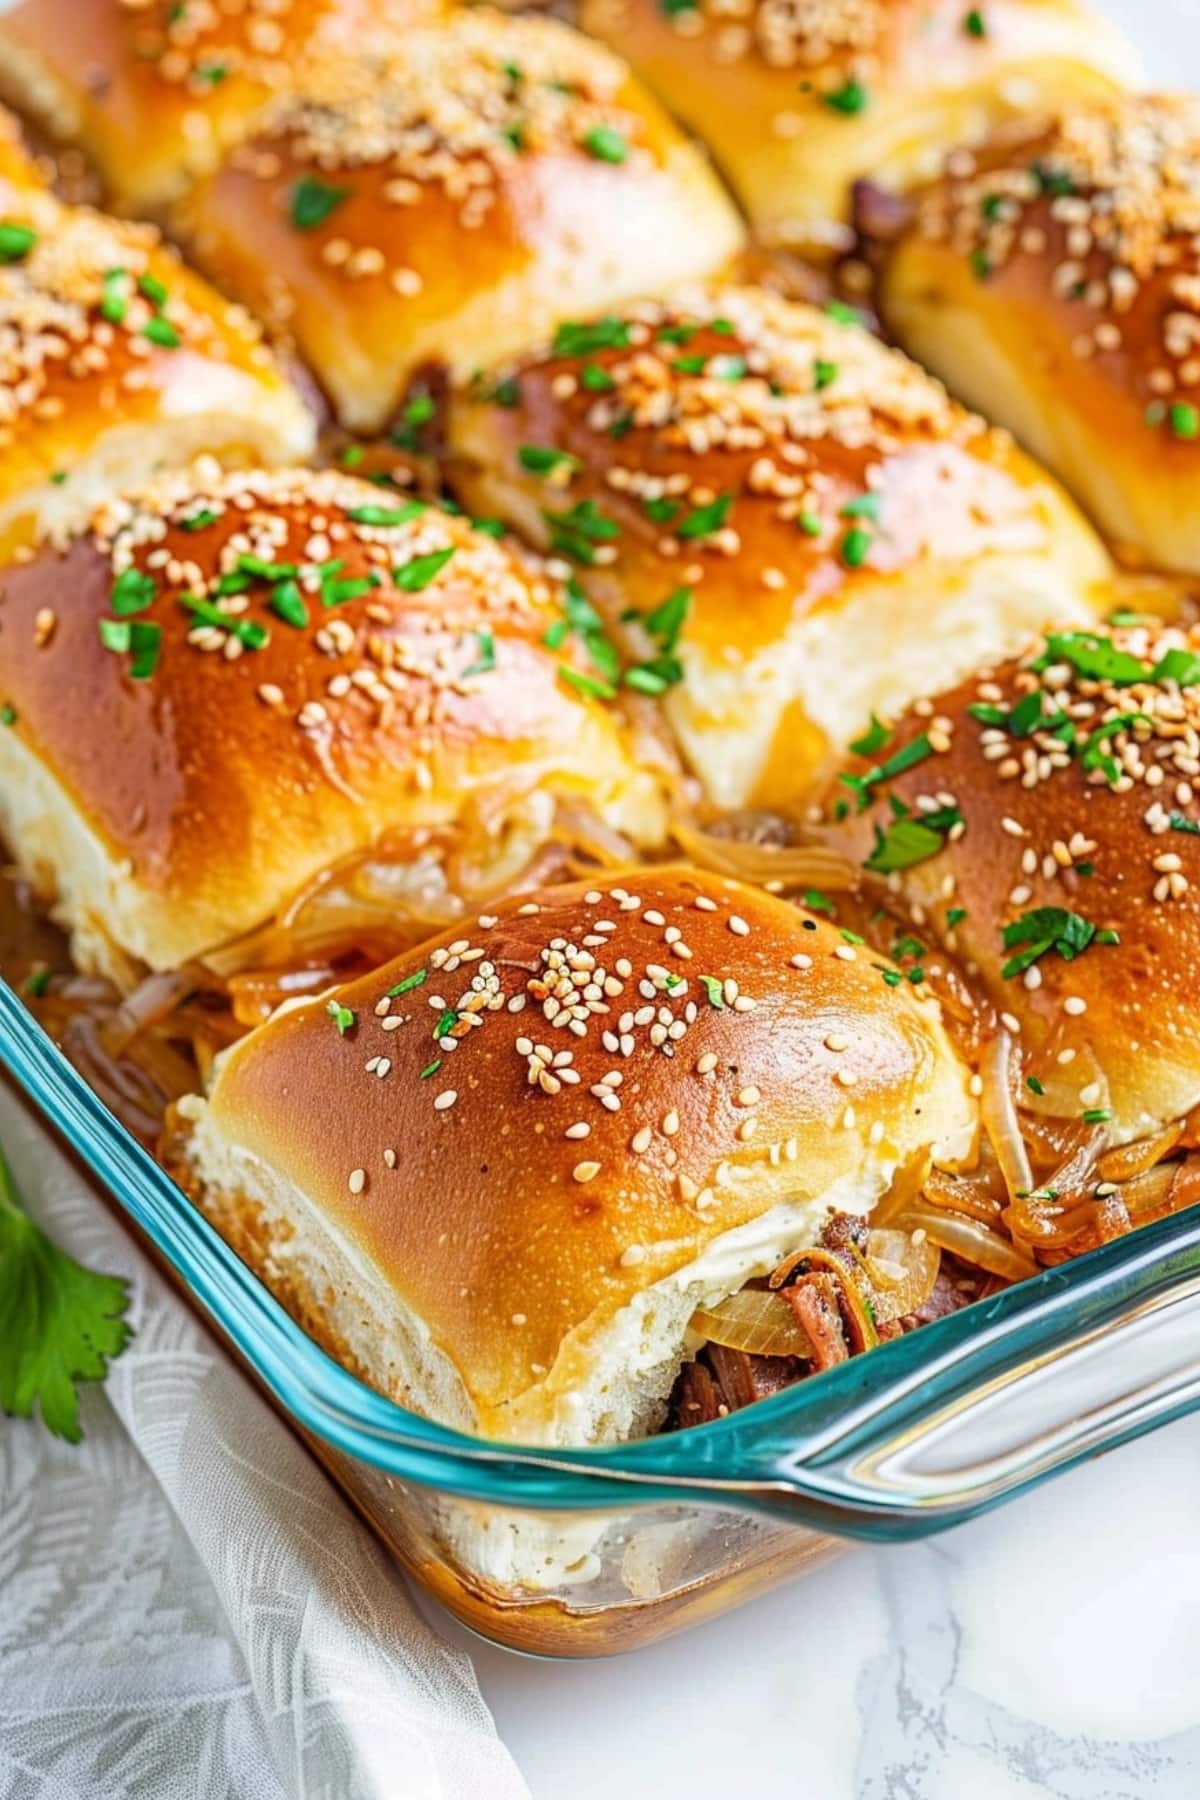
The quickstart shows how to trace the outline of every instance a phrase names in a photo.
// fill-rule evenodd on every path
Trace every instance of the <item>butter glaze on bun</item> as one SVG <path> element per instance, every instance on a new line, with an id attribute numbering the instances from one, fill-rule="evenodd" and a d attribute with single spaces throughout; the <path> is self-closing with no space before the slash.
<path id="1" fill-rule="evenodd" d="M 792 807 L 815 770 L 854 735 L 868 712 L 892 710 L 987 658 L 1014 649 L 1053 616 L 1088 620 L 1110 566 L 1105 550 L 1057 486 L 1000 434 L 949 400 L 942 386 L 856 325 L 753 288 L 707 288 L 561 329 L 550 347 L 510 367 L 502 365 L 451 398 L 449 475 L 474 512 L 504 517 L 537 546 L 564 554 L 616 633 L 663 674 L 668 719 L 715 805 Z"/>
<path id="2" fill-rule="evenodd" d="M 1037 106 L 1087 101 L 1136 78 L 1135 53 L 1108 21 L 1074 0 L 992 0 L 974 12 L 957 0 L 748 0 L 699 0 L 691 6 L 664 5 L 662 0 L 583 0 L 581 24 L 615 46 L 678 117 L 704 139 L 765 241 L 815 252 L 847 249 L 852 241 L 848 218 L 852 184 L 865 175 L 897 188 L 931 174 L 941 153 L 984 132 L 989 124 Z"/>
<path id="3" fill-rule="evenodd" d="M 288 1007 L 220 1059 L 207 1101 L 185 1100 L 181 1175 L 205 1211 L 323 1344 L 388 1395 L 448 1422 L 495 1438 L 555 1444 L 618 1440 L 656 1427 L 684 1354 L 688 1320 L 700 1301 L 724 1297 L 813 1239 L 829 1208 L 867 1213 L 908 1158 L 928 1153 L 950 1162 L 971 1151 L 975 1123 L 964 1070 L 946 1040 L 935 1001 L 882 980 L 883 967 L 831 925 L 739 883 L 662 866 L 630 878 L 535 891 L 334 993 Z"/>
<path id="4" fill-rule="evenodd" d="M 309 60 L 362 44 L 372 33 L 393 32 L 440 12 L 439 0 L 183 0 L 22 0 L 0 13 L 0 97 L 29 114 L 53 140 L 77 144 L 101 172 L 109 200 L 122 211 L 156 211 L 250 130 L 270 99 L 290 86 Z"/>
<path id="5" fill-rule="evenodd" d="M 230 462 L 278 462 L 309 455 L 315 442 L 312 417 L 262 341 L 261 330 L 241 308 L 224 300 L 182 264 L 151 227 L 113 220 L 90 209 L 62 206 L 44 191 L 5 193 L 0 183 L 7 248 L 0 266 L 0 560 L 28 552 L 40 537 L 60 542 L 84 525 L 93 507 L 123 487 L 144 483 L 150 472 L 178 468 L 205 451 Z"/>
<path id="6" fill-rule="evenodd" d="M 1075 1119 L 1091 1113 L 1115 1141 L 1139 1138 L 1187 1115 L 1200 1103 L 1200 1034 L 1195 971 L 1200 962 L 1200 633 L 1156 624 L 1087 635 L 1070 630 L 1052 634 L 1024 656 L 977 676 L 903 716 L 868 758 L 855 758 L 826 809 L 844 813 L 826 833 L 887 890 L 919 939 L 947 950 L 978 982 L 1019 1042 L 1033 1083 L 1021 1096 L 1029 1109 Z"/>
<path id="7" fill-rule="evenodd" d="M 335 58 L 308 72 L 295 97 L 277 104 L 260 133 L 192 192 L 177 213 L 177 228 L 200 265 L 300 350 L 348 430 L 375 432 L 391 417 L 413 372 L 425 363 L 446 363 L 461 374 L 546 335 L 560 319 L 713 272 L 742 247 L 742 225 L 704 158 L 607 50 L 550 19 L 505 17 L 481 7 L 405 35 L 393 56 Z"/>
<path id="8" fill-rule="evenodd" d="M 943 177 L 921 198 L 912 226 L 890 250 L 879 296 L 890 331 L 967 402 L 986 411 L 1054 469 L 1110 539 L 1159 567 L 1200 574 L 1200 513 L 1194 503 L 1200 463 L 1200 100 L 1174 96 L 1130 96 L 1013 126 L 976 152 L 956 151 Z"/>
<path id="9" fill-rule="evenodd" d="M 19 865 L 53 901 L 80 963 L 128 980 L 141 965 L 168 970 L 267 921 L 316 874 L 394 830 L 443 829 L 464 833 L 479 865 L 535 849 L 561 798 L 650 843 L 664 826 L 658 778 L 635 763 L 616 709 L 594 698 L 574 639 L 549 650 L 543 637 L 562 616 L 557 585 L 527 560 L 451 515 L 327 470 L 221 474 L 215 467 L 178 476 L 102 509 L 84 538 L 7 573 L 0 613 L 0 695 L 9 723 L 0 733 L 0 828 Z"/>

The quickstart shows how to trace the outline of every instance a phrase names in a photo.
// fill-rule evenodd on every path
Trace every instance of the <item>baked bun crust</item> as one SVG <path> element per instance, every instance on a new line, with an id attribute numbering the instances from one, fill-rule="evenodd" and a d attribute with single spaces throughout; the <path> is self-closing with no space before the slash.
<path id="1" fill-rule="evenodd" d="M 983 134 L 989 124 L 1039 105 L 1085 101 L 1135 78 L 1134 53 L 1110 24 L 1073 0 L 993 0 L 973 14 L 957 0 L 818 0 L 799 6 L 772 0 L 752 0 L 733 9 L 723 0 L 667 7 L 659 0 L 582 0 L 583 28 L 615 45 L 673 112 L 705 140 L 764 240 L 817 253 L 850 247 L 850 191 L 855 180 L 866 175 L 896 187 L 930 174 L 941 152 Z"/>
<path id="2" fill-rule="evenodd" d="M 789 807 L 831 750 L 845 745 L 870 710 L 892 709 L 987 657 L 1018 646 L 1051 616 L 1091 617 L 1091 589 L 1107 575 L 1108 555 L 1061 491 L 1006 438 L 950 401 L 938 383 L 857 326 L 753 288 L 717 288 L 560 330 L 553 346 L 454 395 L 450 413 L 450 476 L 475 513 L 504 516 L 533 542 L 576 558 L 579 576 L 618 634 L 669 678 L 666 713 L 714 804 Z"/>
<path id="3" fill-rule="evenodd" d="M 851 762 L 830 836 L 891 893 L 924 945 L 945 948 L 977 979 L 1022 1046 L 1026 1072 L 1045 1091 L 1021 1091 L 1029 1109 L 1074 1118 L 1093 1112 L 1117 1141 L 1143 1136 L 1200 1105 L 1200 1034 L 1195 973 L 1200 961 L 1200 632 L 1154 625 L 1088 635 L 1067 630 L 1038 643 L 1032 652 L 964 683 L 903 717 L 871 756 Z M 893 779 L 861 778 L 923 744 L 932 747 Z M 910 810 L 899 820 L 892 801 Z"/>
<path id="4" fill-rule="evenodd" d="M 0 558 L 11 558 L 44 536 L 59 540 L 84 524 L 92 507 L 124 486 L 144 482 L 151 471 L 179 467 L 206 450 L 226 460 L 277 462 L 308 455 L 315 439 L 311 415 L 264 345 L 258 325 L 182 265 L 151 227 L 115 221 L 89 209 L 64 207 L 43 191 L 11 192 L 6 203 L 0 190 L 9 245 L 0 267 Z"/>
<path id="5" fill-rule="evenodd" d="M 609 52 L 550 19 L 511 18 L 480 8 L 406 35 L 393 56 L 333 60 L 308 73 L 298 96 L 275 107 L 266 127 L 193 192 L 177 212 L 177 227 L 201 265 L 279 333 L 294 339 L 346 427 L 370 433 L 386 424 L 415 368 L 435 361 L 465 372 L 547 334 L 560 318 L 714 271 L 741 247 L 742 225 L 703 157 Z"/>
<path id="6" fill-rule="evenodd" d="M 99 169 L 112 205 L 133 212 L 156 211 L 249 131 L 269 100 L 296 80 L 298 70 L 336 49 L 360 46 L 366 35 L 435 16 L 442 10 L 438 0 L 199 0 L 180 5 L 162 0 L 25 0 L 0 14 L 0 97 L 29 114 L 54 140 L 78 144 Z"/>
<path id="7" fill-rule="evenodd" d="M 1188 97 L 1134 96 L 1013 127 L 976 153 L 956 152 L 945 176 L 922 196 L 913 224 L 890 252 L 880 290 L 881 310 L 897 338 L 969 402 L 1007 426 L 1060 476 L 1109 538 L 1165 568 L 1200 573 L 1200 517 L 1193 502 L 1200 462 L 1200 102 Z"/>
<path id="8" fill-rule="evenodd" d="M 500 856 L 507 830 L 527 813 L 546 823 L 555 795 L 571 798 L 648 842 L 663 824 L 656 779 L 633 762 L 616 712 L 578 689 L 573 641 L 550 651 L 542 636 L 560 615 L 557 584 L 461 520 L 333 472 L 220 473 L 213 465 L 102 508 L 87 537 L 7 573 L 0 615 L 2 695 L 10 725 L 0 733 L 0 827 L 20 866 L 57 900 L 58 916 L 74 933 L 77 961 L 127 978 L 128 963 L 170 969 L 268 920 L 313 876 L 393 829 L 468 827 L 481 861 Z"/>
<path id="9" fill-rule="evenodd" d="M 0 108 L 0 207 L 7 208 L 15 194 L 27 194 L 45 190 L 47 185 L 34 159 L 25 144 L 16 118 Z"/>
<path id="10" fill-rule="evenodd" d="M 622 1438 L 656 1425 L 683 1354 L 687 1322 L 702 1296 L 724 1296 L 813 1238 L 832 1203 L 865 1213 L 907 1159 L 929 1153 L 952 1161 L 972 1149 L 975 1123 L 964 1076 L 929 997 L 883 982 L 880 962 L 853 948 L 837 929 L 753 888 L 663 866 L 625 879 L 546 889 L 504 905 L 354 984 L 283 1011 L 220 1060 L 208 1101 L 185 1101 L 184 1179 L 217 1225 L 333 1351 L 404 1403 L 492 1437 L 559 1443 Z"/>

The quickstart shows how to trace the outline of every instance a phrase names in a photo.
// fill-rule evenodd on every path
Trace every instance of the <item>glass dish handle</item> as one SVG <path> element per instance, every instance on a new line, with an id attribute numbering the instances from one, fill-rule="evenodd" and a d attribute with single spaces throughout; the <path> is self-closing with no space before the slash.
<path id="1" fill-rule="evenodd" d="M 771 1472 L 808 1513 L 815 1502 L 847 1513 L 840 1527 L 851 1535 L 910 1536 L 958 1522 L 1063 1469 L 1200 1406 L 1200 1213 L 1199 1209 L 1144 1229 L 1081 1260 L 1072 1267 L 1070 1287 L 1058 1269 L 835 1371 L 823 1409 L 828 1418 L 793 1444 L 777 1446 Z M 898 1373 L 880 1381 L 889 1362 Z M 853 1376 L 859 1392 L 848 1395 Z"/>

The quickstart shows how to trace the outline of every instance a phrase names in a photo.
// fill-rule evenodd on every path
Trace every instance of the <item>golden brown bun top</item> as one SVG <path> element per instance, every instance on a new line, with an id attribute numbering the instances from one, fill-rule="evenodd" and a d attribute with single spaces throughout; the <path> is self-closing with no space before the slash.
<path id="1" fill-rule="evenodd" d="M 33 157 L 25 145 L 19 126 L 14 116 L 0 107 L 0 209 L 7 208 L 16 194 L 43 191 L 47 185 Z"/>
<path id="2" fill-rule="evenodd" d="M 0 63 L 12 58 L 6 89 L 11 103 L 31 107 L 52 135 L 78 141 L 100 168 L 113 201 L 135 210 L 160 205 L 250 127 L 268 100 L 291 84 L 310 57 L 317 60 L 335 50 L 361 46 L 367 36 L 395 31 L 441 10 L 439 0 L 183 0 L 27 0 L 0 17 Z"/>
<path id="3" fill-rule="evenodd" d="M 712 271 L 741 247 L 741 225 L 704 159 L 608 51 L 551 19 L 505 16 L 481 7 L 405 35 L 393 54 L 333 58 L 309 70 L 298 92 L 272 107 L 261 130 L 178 208 L 176 225 L 200 263 L 282 334 L 292 336 L 351 429 L 378 430 L 415 362 L 437 360 L 463 371 L 534 339 L 565 313 Z"/>
<path id="4" fill-rule="evenodd" d="M 650 611 L 681 585 L 691 593 L 688 641 L 719 657 L 733 641 L 746 657 L 781 637 L 793 617 L 837 602 L 852 584 L 945 556 L 964 562 L 992 551 L 1046 548 L 1064 502 L 1055 486 L 1007 437 L 951 401 L 940 384 L 854 323 L 756 288 L 698 289 L 668 303 L 643 303 L 615 317 L 562 327 L 553 346 L 510 368 L 495 369 L 452 402 L 451 453 L 466 471 L 492 469 L 541 493 L 528 510 L 528 527 L 559 552 L 620 584 L 623 602 Z"/>
<path id="5" fill-rule="evenodd" d="M 1077 356 L 1137 402 L 1150 454 L 1167 453 L 1172 470 L 1200 469 L 1200 102 L 1182 96 L 1136 95 L 1070 109 L 1054 120 L 1034 119 L 1000 132 L 978 152 L 956 151 L 941 180 L 922 196 L 913 230 L 916 237 L 960 256 L 993 298 L 1024 320 L 1033 355 L 1046 335 L 1047 321 Z"/>
<path id="6" fill-rule="evenodd" d="M 569 1355 L 569 1334 L 605 1321 L 640 1291 L 690 1263 L 713 1239 L 788 1199 L 819 1199 L 836 1181 L 848 1181 L 971 1128 L 963 1081 L 929 1000 L 883 982 L 881 965 L 829 924 L 737 883 L 669 867 L 539 892 L 511 901 L 364 979 L 277 1016 L 222 1061 L 209 1108 L 220 1135 L 293 1181 L 423 1321 L 462 1373 L 486 1430 L 503 1431 L 503 1407 L 548 1374 L 561 1390 L 587 1371 L 586 1346 Z"/>
<path id="7" fill-rule="evenodd" d="M 98 511 L 87 537 L 7 573 L 0 612 L 2 701 L 14 715 L 10 728 L 51 771 L 114 858 L 128 859 L 140 890 L 163 901 L 156 940 L 129 947 L 156 965 L 200 952 L 266 919 L 311 876 L 392 826 L 437 825 L 573 770 L 578 791 L 602 802 L 636 780 L 613 710 L 596 698 L 587 660 L 574 637 L 547 648 L 544 634 L 562 619 L 559 587 L 527 560 L 448 513 L 328 470 L 223 474 L 212 466 L 171 478 Z M 134 930 L 133 906 L 104 923 L 118 940 Z"/>
<path id="8" fill-rule="evenodd" d="M 5 251 L 0 260 L 0 508 L 27 489 L 58 476 L 69 483 L 72 464 L 110 427 L 219 408 L 224 394 L 230 410 L 246 414 L 248 435 L 255 397 L 265 416 L 289 424 L 297 445 L 307 436 L 303 408 L 283 380 L 257 325 L 242 309 L 225 301 L 181 263 L 151 227 L 118 221 L 86 208 L 62 207 L 47 194 L 13 195 L 6 211 Z"/>
<path id="9" fill-rule="evenodd" d="M 656 0 L 582 0 L 581 23 L 586 30 L 613 44 L 674 112 L 707 141 L 756 225 L 773 241 L 846 247 L 853 241 L 844 226 L 852 182 L 861 175 L 907 186 L 932 155 L 1016 108 L 1102 92 L 1133 77 L 1132 57 L 1113 28 L 1074 0 L 995 0 L 976 8 L 951 0 L 706 0 L 680 6 Z"/>
<path id="10" fill-rule="evenodd" d="M 1029 1091 L 1026 1104 L 1073 1118 L 1090 1109 L 1110 1114 L 1114 1135 L 1136 1136 L 1200 1103 L 1200 1031 L 1195 972 L 1200 963 L 1200 631 L 1149 624 L 1092 634 L 1069 631 L 1051 635 L 1030 652 L 915 708 L 890 731 L 874 728 L 827 809 L 845 815 L 829 828 L 835 840 L 893 892 L 926 947 L 942 945 L 980 979 L 993 1006 L 1020 1035 L 1030 1073 L 1046 1092 Z"/>

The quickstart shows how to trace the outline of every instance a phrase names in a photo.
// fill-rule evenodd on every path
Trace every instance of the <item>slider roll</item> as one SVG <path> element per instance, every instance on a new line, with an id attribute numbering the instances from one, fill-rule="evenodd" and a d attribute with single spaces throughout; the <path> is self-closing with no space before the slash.
<path id="1" fill-rule="evenodd" d="M 511 18 L 480 8 L 458 13 L 445 24 L 407 32 L 393 55 L 334 58 L 307 72 L 296 94 L 273 107 L 259 132 L 189 195 L 176 214 L 177 228 L 201 266 L 297 347 L 325 390 L 340 422 L 352 431 L 375 432 L 391 418 L 414 371 L 434 362 L 463 373 L 549 333 L 561 317 L 583 308 L 601 308 L 718 268 L 741 247 L 741 223 L 702 156 L 609 52 L 548 18 Z"/>
<path id="2" fill-rule="evenodd" d="M 543 573 L 461 519 L 332 472 L 236 473 L 198 469 L 102 507 L 84 537 L 8 572 L 0 618 L 5 729 L 0 730 L 0 826 L 16 860 L 73 935 L 77 963 L 129 983 L 141 969 L 170 970 L 265 923 L 323 870 L 371 851 L 382 834 L 403 834 L 424 881 L 437 888 L 439 844 L 449 837 L 474 880 L 519 870 L 553 827 L 558 800 L 648 843 L 663 829 L 658 777 L 637 767 L 615 708 L 598 694 L 574 640 L 544 642 L 562 615 L 559 587 Z M 395 852 L 390 880 L 402 879 L 404 857 Z"/>
<path id="3" fill-rule="evenodd" d="M 1200 105 L 1192 97 L 1137 96 L 1023 122 L 973 152 L 960 149 L 921 198 L 910 226 L 886 252 L 879 304 L 891 333 L 969 403 L 986 411 L 1054 469 L 1110 540 L 1133 558 L 1191 575 L 1200 572 L 1200 521 L 1193 501 L 1200 461 Z"/>
<path id="4" fill-rule="evenodd" d="M 473 511 L 506 518 L 535 544 L 558 555 L 642 666 L 632 681 L 660 695 L 685 753 L 715 806 L 792 808 L 816 770 L 856 732 L 868 711 L 892 709 L 988 656 L 1017 646 L 1050 616 L 1088 620 L 1109 564 L 1103 547 L 1055 484 L 1000 434 L 949 400 L 941 386 L 835 309 L 833 315 L 751 288 L 707 288 L 560 327 L 548 348 L 464 385 L 451 400 L 449 473 Z"/>
<path id="5" fill-rule="evenodd" d="M 706 142 L 763 240 L 821 257 L 851 249 L 850 202 L 854 181 L 867 176 L 894 190 L 926 177 L 944 151 L 980 135 L 991 123 L 1059 103 L 1078 104 L 1114 91 L 1137 76 L 1133 50 L 1106 20 L 1075 0 L 983 0 L 977 8 L 952 0 L 812 0 L 803 5 L 781 5 L 778 0 L 749 0 L 733 9 L 723 0 L 681 5 L 655 0 L 582 0 L 583 28 L 615 45 L 673 112 Z"/>
<path id="6" fill-rule="evenodd" d="M 1200 945 L 1200 632 L 1148 623 L 1100 632 L 1053 630 L 1025 655 L 969 679 L 872 734 L 870 753 L 851 760 L 825 807 L 826 835 L 864 867 L 865 881 L 883 892 L 926 962 L 948 957 L 980 988 L 1020 1056 L 1019 1100 L 1026 1112 L 1097 1128 L 1109 1144 L 1138 1140 L 1187 1120 L 1200 1101 L 1200 1040 L 1195 981 Z"/>
<path id="7" fill-rule="evenodd" d="M 311 453 L 315 434 L 309 412 L 262 342 L 260 330 L 242 309 L 224 300 L 182 264 L 151 227 L 115 221 L 89 209 L 62 206 L 46 192 L 5 190 L 0 176 L 0 561 L 29 554 L 41 538 L 60 543 L 84 525 L 93 506 L 154 470 L 178 468 L 205 450 L 227 461 L 279 462 Z"/>
<path id="8" fill-rule="evenodd" d="M 733 882 L 664 867 L 626 879 L 539 890 L 496 907 L 362 980 L 284 1011 L 222 1058 L 207 1100 L 184 1100 L 172 1159 L 202 1208 L 323 1344 L 389 1396 L 449 1423 L 496 1438 L 548 1444 L 613 1441 L 659 1427 L 684 1355 L 693 1311 L 770 1272 L 789 1251 L 812 1245 L 831 1207 L 866 1214 L 909 1158 L 953 1160 L 970 1151 L 975 1125 L 965 1077 L 928 995 L 884 984 L 882 968 L 831 925 Z"/>
<path id="9" fill-rule="evenodd" d="M 120 211 L 156 213 L 251 129 L 269 101 L 293 85 L 303 68 L 340 49 L 358 48 L 373 35 L 390 34 L 441 12 L 437 0 L 178 0 L 22 0 L 0 12 L 0 98 L 28 114 L 52 140 L 78 146 L 99 170 L 110 202 Z"/>

